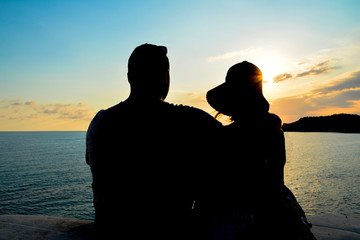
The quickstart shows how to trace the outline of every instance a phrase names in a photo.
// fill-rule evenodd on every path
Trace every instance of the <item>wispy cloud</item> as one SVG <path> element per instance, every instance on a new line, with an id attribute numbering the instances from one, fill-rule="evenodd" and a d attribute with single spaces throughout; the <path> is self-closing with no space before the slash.
<path id="1" fill-rule="evenodd" d="M 285 118 L 285 121 L 294 121 L 300 116 L 315 115 L 321 113 L 326 113 L 333 114 L 341 112 L 348 113 L 360 114 L 360 108 L 358 107 L 360 103 L 360 71 L 357 71 L 350 74 L 345 78 L 332 81 L 308 92 L 306 94 L 276 99 L 272 103 L 271 111 L 277 113 Z"/>
<path id="2" fill-rule="evenodd" d="M 291 79 L 294 77 L 293 74 L 289 73 L 284 73 L 279 75 L 278 75 L 273 78 L 273 82 L 276 83 L 281 82 L 286 80 Z"/>
<path id="3" fill-rule="evenodd" d="M 331 59 L 319 63 L 310 67 L 307 71 L 302 72 L 296 75 L 296 78 L 305 77 L 305 76 L 314 75 L 320 75 L 330 71 L 334 69 L 334 67 L 330 66 L 330 63 L 334 61 L 335 60 Z"/>
<path id="4" fill-rule="evenodd" d="M 241 50 L 228 52 L 220 55 L 208 57 L 207 60 L 209 62 L 213 62 L 225 60 L 234 58 L 240 56 L 247 56 L 258 52 L 262 50 L 259 48 L 248 48 Z"/>
<path id="5" fill-rule="evenodd" d="M 24 102 L 18 99 L 13 100 L 0 101 L 0 108 L 7 114 L 1 114 L 1 119 L 14 120 L 37 119 L 42 117 L 45 119 L 49 117 L 53 118 L 62 119 L 69 119 L 84 120 L 89 121 L 93 117 L 93 113 L 91 109 L 87 105 L 83 103 L 76 103 L 66 104 L 62 103 L 48 104 L 39 104 L 34 101 L 26 101 Z"/>
<path id="6" fill-rule="evenodd" d="M 278 75 L 273 78 L 274 83 L 276 83 L 288 80 L 305 77 L 310 76 L 321 75 L 331 71 L 335 69 L 336 67 L 331 66 L 331 63 L 335 61 L 334 59 L 327 59 L 329 60 L 322 61 L 318 63 L 313 64 L 307 67 L 302 71 L 299 73 L 285 73 Z M 302 62 L 297 65 L 306 65 L 306 62 Z"/>
<path id="7" fill-rule="evenodd" d="M 360 88 L 360 71 L 359 71 L 351 73 L 351 74 L 348 78 L 337 80 L 331 82 L 325 86 L 321 88 L 314 90 L 315 93 L 319 93 L 324 94 L 332 92 L 348 90 L 352 90 Z"/>
<path id="8" fill-rule="evenodd" d="M 172 93 L 172 97 L 168 99 L 171 102 L 173 102 L 177 104 L 182 104 L 199 107 L 200 108 L 204 108 L 205 105 L 207 105 L 206 94 L 206 92 L 197 92 L 179 91 L 173 91 Z"/>

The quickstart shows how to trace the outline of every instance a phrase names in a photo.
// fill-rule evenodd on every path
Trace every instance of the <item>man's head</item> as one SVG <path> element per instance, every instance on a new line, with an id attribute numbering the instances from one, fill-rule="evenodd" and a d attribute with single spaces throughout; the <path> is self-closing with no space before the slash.
<path id="1" fill-rule="evenodd" d="M 167 48 L 162 46 L 158 46 L 149 44 L 144 44 L 135 48 L 128 61 L 128 79 L 131 86 L 132 93 L 142 97 L 149 98 L 158 98 L 163 100 L 166 98 L 169 88 L 169 61 L 166 55 L 167 53 Z"/>

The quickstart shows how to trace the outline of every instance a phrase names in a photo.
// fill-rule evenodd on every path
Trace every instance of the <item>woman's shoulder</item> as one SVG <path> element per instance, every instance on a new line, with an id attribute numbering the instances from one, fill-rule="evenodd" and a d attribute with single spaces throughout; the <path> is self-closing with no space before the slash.
<path id="1" fill-rule="evenodd" d="M 277 115 L 273 113 L 268 113 L 266 117 L 267 126 L 273 129 L 277 132 L 282 132 L 282 122 L 281 118 Z"/>
<path id="2" fill-rule="evenodd" d="M 277 115 L 273 113 L 268 113 L 267 116 L 268 121 L 272 123 L 277 125 L 281 125 L 282 123 L 282 122 L 281 118 Z"/>

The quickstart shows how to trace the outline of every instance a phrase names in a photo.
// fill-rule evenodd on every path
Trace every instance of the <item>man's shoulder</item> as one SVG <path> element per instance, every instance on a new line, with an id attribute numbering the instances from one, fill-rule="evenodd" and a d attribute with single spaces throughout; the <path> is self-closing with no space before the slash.
<path id="1" fill-rule="evenodd" d="M 139 120 L 139 118 L 143 119 L 145 122 L 147 118 L 155 119 L 164 117 L 170 120 L 171 119 L 178 124 L 189 125 L 199 125 L 205 127 L 218 127 L 222 126 L 220 122 L 206 112 L 200 109 L 191 106 L 174 104 L 162 101 L 157 103 L 141 105 L 128 102 L 124 101 L 109 108 L 104 110 L 100 110 L 93 119 L 89 127 L 89 128 L 101 128 L 110 125 L 114 122 L 118 124 L 120 120 L 127 116 Z"/>
<path id="2" fill-rule="evenodd" d="M 202 124 L 207 124 L 215 126 L 221 126 L 223 125 L 208 113 L 198 108 L 186 105 L 181 105 L 183 104 L 177 105 L 171 104 L 176 110 L 177 112 L 181 114 L 195 124 L 197 123 Z"/>
<path id="3" fill-rule="evenodd" d="M 98 112 L 95 116 L 94 119 L 101 120 L 113 119 L 117 115 L 123 114 L 125 112 L 129 109 L 130 109 L 127 103 L 125 102 L 121 102 L 117 104 L 106 109 L 103 109 L 99 111 Z"/>
<path id="4" fill-rule="evenodd" d="M 106 127 L 107 122 L 112 120 L 113 118 L 114 120 L 114 116 L 118 114 L 122 111 L 121 108 L 125 107 L 123 103 L 123 102 L 120 103 L 115 105 L 107 109 L 103 109 L 97 112 L 97 113 L 92 120 L 89 126 L 89 127 L 88 131 L 95 128 L 101 128 L 104 124 Z"/>
<path id="5" fill-rule="evenodd" d="M 102 117 L 106 117 L 118 114 L 120 112 L 125 111 L 125 109 L 127 109 L 129 104 L 128 104 L 124 101 L 125 102 L 121 102 L 104 110 L 100 110 L 99 112 Z"/>

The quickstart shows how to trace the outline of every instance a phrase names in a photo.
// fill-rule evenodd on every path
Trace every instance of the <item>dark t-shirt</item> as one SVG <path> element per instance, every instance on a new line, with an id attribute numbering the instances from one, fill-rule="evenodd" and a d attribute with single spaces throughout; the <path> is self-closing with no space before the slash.
<path id="1" fill-rule="evenodd" d="M 237 174 L 228 174 L 235 177 L 232 182 L 238 182 L 238 187 L 247 191 L 250 196 L 255 196 L 257 192 L 264 195 L 273 194 L 278 194 L 277 189 L 281 189 L 284 183 L 283 169 L 286 161 L 284 135 L 281 129 L 281 120 L 276 114 L 267 114 L 261 118 L 247 119 L 245 118 L 235 122 L 225 128 L 226 137 L 232 139 L 231 143 L 226 146 L 230 148 L 227 152 L 233 156 L 230 163 L 237 165 L 232 169 L 237 169 Z"/>
<path id="2" fill-rule="evenodd" d="M 201 166 L 210 159 L 212 147 L 211 135 L 215 133 L 222 125 L 208 114 L 201 110 L 185 106 L 179 106 L 160 101 L 149 102 L 141 104 L 125 101 L 106 110 L 102 110 L 95 116 L 90 125 L 87 134 L 86 162 L 91 166 L 93 177 L 93 183 L 95 214 L 95 222 L 99 226 L 124 232 L 132 232 L 138 236 L 145 236 L 156 235 L 160 238 L 176 231 L 184 231 L 188 222 L 193 203 L 202 174 Z"/>
<path id="3" fill-rule="evenodd" d="M 214 166 L 211 167 L 212 175 L 217 178 L 209 178 L 212 183 L 208 185 L 209 189 L 207 192 L 210 195 L 205 198 L 207 202 L 215 205 L 209 207 L 214 209 L 215 207 L 232 209 L 242 207 L 249 209 L 249 205 L 258 205 L 258 200 L 270 194 L 278 195 L 278 191 L 284 186 L 283 175 L 283 171 L 285 163 L 285 149 L 284 136 L 281 127 L 281 120 L 275 114 L 268 114 L 262 118 L 242 119 L 224 127 L 221 136 L 222 141 L 219 141 L 218 147 L 221 151 L 221 161 L 214 161 Z"/>
<path id="4" fill-rule="evenodd" d="M 204 226 L 201 235 L 206 239 L 315 239 L 308 224 L 303 210 L 292 193 L 284 184 L 284 169 L 286 158 L 284 133 L 281 128 L 281 120 L 277 115 L 268 113 L 260 118 L 242 118 L 223 128 L 222 137 L 224 144 L 220 148 L 223 152 L 221 162 L 216 162 L 218 167 L 213 169 L 217 176 L 208 192 L 210 196 L 206 197 L 200 206 L 201 220 Z"/>

